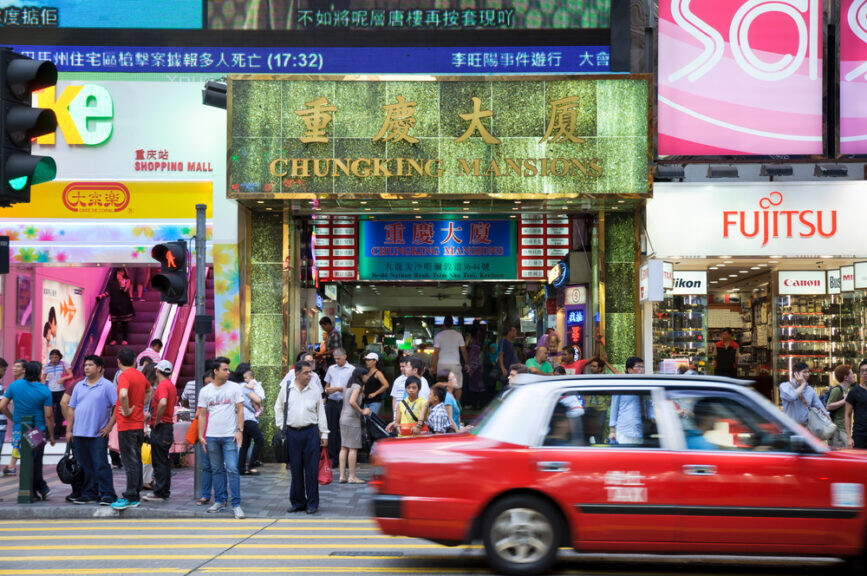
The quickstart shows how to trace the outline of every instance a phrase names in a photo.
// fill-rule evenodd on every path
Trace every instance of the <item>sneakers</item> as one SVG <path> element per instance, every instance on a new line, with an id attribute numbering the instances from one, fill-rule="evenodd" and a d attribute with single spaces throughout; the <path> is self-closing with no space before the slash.
<path id="1" fill-rule="evenodd" d="M 140 501 L 130 501 L 124 498 L 120 498 L 111 505 L 112 509 L 119 510 L 124 510 L 128 508 L 132 508 L 140 506 Z"/>
<path id="2" fill-rule="evenodd" d="M 245 519 L 246 517 L 245 513 L 244 512 L 240 506 L 235 506 L 237 507 L 233 507 L 234 518 L 237 519 Z"/>
<path id="3" fill-rule="evenodd" d="M 215 513 L 223 511 L 227 506 L 227 502 L 216 502 L 205 511 L 208 513 Z"/>
<path id="4" fill-rule="evenodd" d="M 98 502 L 95 500 L 88 499 L 82 496 L 75 498 L 72 501 L 73 504 L 80 505 L 86 505 L 95 504 Z"/>
<path id="5" fill-rule="evenodd" d="M 17 472 L 15 468 L 12 468 L 7 467 L 3 468 L 3 475 L 6 476 L 15 476 Z"/>
<path id="6" fill-rule="evenodd" d="M 144 495 L 142 499 L 149 502 L 165 502 L 166 498 L 161 497 L 156 495 L 157 494 L 146 494 L 148 495 Z"/>
<path id="7" fill-rule="evenodd" d="M 117 499 L 108 498 L 104 498 L 100 501 L 99 505 L 102 506 L 112 506 L 116 500 Z"/>
<path id="8" fill-rule="evenodd" d="M 76 499 L 80 498 L 80 495 L 73 493 L 71 493 L 64 498 L 68 502 L 73 503 Z"/>

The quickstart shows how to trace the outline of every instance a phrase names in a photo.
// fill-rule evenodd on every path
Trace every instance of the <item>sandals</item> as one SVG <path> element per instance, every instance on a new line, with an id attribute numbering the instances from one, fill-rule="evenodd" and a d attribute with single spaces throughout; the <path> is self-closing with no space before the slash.
<path id="1" fill-rule="evenodd" d="M 363 480 L 359 479 L 352 479 L 348 480 L 348 483 L 353 484 L 365 484 L 367 483 Z"/>
<path id="2" fill-rule="evenodd" d="M 340 478 L 338 482 L 341 484 L 343 484 L 347 483 L 347 479 L 345 478 Z"/>
<path id="3" fill-rule="evenodd" d="M 210 503 L 210 500 L 206 498 L 200 498 L 196 503 L 197 506 L 202 506 L 206 505 Z"/>

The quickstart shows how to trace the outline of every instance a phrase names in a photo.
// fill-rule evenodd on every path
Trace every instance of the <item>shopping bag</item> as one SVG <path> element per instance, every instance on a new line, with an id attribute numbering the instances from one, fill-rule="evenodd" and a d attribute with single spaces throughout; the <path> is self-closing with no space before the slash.
<path id="1" fill-rule="evenodd" d="M 185 439 L 188 445 L 195 445 L 198 440 L 198 419 L 194 418 L 187 432 Z"/>
<path id="2" fill-rule="evenodd" d="M 824 411 L 813 406 L 809 408 L 807 427 L 815 436 L 822 440 L 827 440 L 832 437 L 837 428 L 833 421 L 827 415 Z"/>
<path id="3" fill-rule="evenodd" d="M 116 424 L 112 429 L 109 435 L 108 440 L 108 446 L 110 451 L 116 452 L 120 452 L 119 445 L 119 432 Z"/>
<path id="4" fill-rule="evenodd" d="M 318 479 L 318 483 L 321 485 L 329 485 L 333 480 L 333 474 L 329 457 L 327 452 L 327 448 L 323 447 L 320 457 Z"/>
<path id="5" fill-rule="evenodd" d="M 143 443 L 141 448 L 142 462 L 144 464 L 152 464 L 151 447 L 151 443 Z"/>

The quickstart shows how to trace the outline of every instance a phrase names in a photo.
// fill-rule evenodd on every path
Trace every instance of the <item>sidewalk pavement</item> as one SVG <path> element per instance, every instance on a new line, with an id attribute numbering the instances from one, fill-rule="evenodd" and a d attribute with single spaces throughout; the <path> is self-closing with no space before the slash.
<path id="1" fill-rule="evenodd" d="M 206 514 L 206 506 L 196 506 L 193 492 L 194 474 L 192 468 L 173 468 L 172 497 L 164 503 L 141 502 L 140 507 L 118 512 L 109 507 L 93 505 L 74 505 L 64 500 L 71 491 L 70 486 L 60 483 L 53 465 L 45 465 L 44 474 L 51 490 L 48 501 L 37 501 L 31 504 L 17 504 L 18 476 L 0 477 L 0 519 L 65 519 L 107 517 L 144 518 L 231 518 L 231 507 L 219 514 Z M 291 476 L 283 465 L 267 464 L 259 468 L 261 476 L 241 476 L 242 507 L 249 518 L 263 517 L 277 518 L 286 516 L 290 505 L 288 496 Z M 320 508 L 315 517 L 368 517 L 370 492 L 365 484 L 338 484 L 336 467 L 331 485 L 320 486 Z M 114 470 L 114 484 L 118 497 L 122 494 L 126 482 L 123 470 Z M 359 464 L 358 476 L 366 480 L 370 478 L 370 467 L 366 464 Z"/>

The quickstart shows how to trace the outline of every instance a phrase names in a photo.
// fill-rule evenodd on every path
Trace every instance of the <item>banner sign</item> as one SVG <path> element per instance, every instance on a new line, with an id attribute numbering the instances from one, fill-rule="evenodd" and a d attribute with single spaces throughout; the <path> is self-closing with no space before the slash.
<path id="1" fill-rule="evenodd" d="M 569 226 L 569 218 L 550 217 L 535 215 L 533 216 L 522 216 L 518 230 L 518 278 L 524 280 L 544 280 L 548 271 L 551 267 L 559 265 L 561 260 L 568 255 L 570 247 Z"/>
<path id="2" fill-rule="evenodd" d="M 816 271 L 780 271 L 778 276 L 779 284 L 779 294 L 784 295 L 823 295 L 827 293 L 826 282 L 827 280 L 825 271 L 818 270 Z"/>
<path id="3" fill-rule="evenodd" d="M 861 205 L 867 189 L 867 183 L 851 181 L 834 183 L 804 182 L 793 183 L 695 184 L 661 183 L 655 186 L 654 197 L 646 203 L 647 229 L 656 257 L 703 257 L 715 256 L 850 257 L 867 255 L 867 247 L 864 243 L 858 211 L 851 207 Z"/>
<path id="4" fill-rule="evenodd" d="M 553 2 L 549 0 L 441 0 L 405 0 L 384 2 L 380 0 L 345 0 L 339 3 L 316 0 L 299 0 L 295 2 L 271 0 L 270 9 L 259 0 L 209 0 L 208 25 L 210 29 L 265 29 L 315 31 L 330 29 L 363 30 L 401 29 L 408 30 L 515 29 L 550 29 L 603 28 L 610 27 L 610 0 L 571 0 L 567 2 Z"/>
<path id="5" fill-rule="evenodd" d="M 348 280 L 355 280 L 358 276 L 358 224 L 355 216 L 323 216 L 315 215 L 314 220 L 314 236 L 313 246 L 315 263 L 319 280 L 325 282 Z"/>
<path id="6" fill-rule="evenodd" d="M 660 156 L 705 155 L 818 155 L 823 153 L 823 53 L 823 0 L 767 2 L 755 0 L 719 0 L 691 3 L 687 0 L 664 0 L 659 2 L 658 143 Z"/>
<path id="7" fill-rule="evenodd" d="M 514 222 L 505 220 L 460 220 L 362 221 L 360 228 L 361 256 L 359 262 L 359 280 L 427 280 L 452 281 L 514 279 L 516 275 L 516 260 L 514 252 Z"/>
<path id="8" fill-rule="evenodd" d="M 19 45 L 12 48 L 17 52 L 32 58 L 53 61 L 60 72 L 90 72 L 240 74 L 268 73 L 283 74 L 303 73 L 362 74 L 424 73 L 435 74 L 470 74 L 607 73 L 610 69 L 610 50 L 607 45 L 587 46 L 424 47 L 188 47 Z"/>
<path id="9" fill-rule="evenodd" d="M 574 348 L 578 354 L 576 360 L 584 359 L 584 345 L 586 318 L 586 304 L 580 304 L 578 305 L 567 305 L 565 309 L 566 345 Z M 568 369 L 566 373 L 570 373 Z"/>
<path id="10" fill-rule="evenodd" d="M 229 197 L 250 199 L 252 193 L 268 198 L 310 198 L 312 194 L 354 194 L 379 198 L 382 193 L 505 197 L 572 198 L 581 194 L 648 194 L 652 179 L 648 178 L 648 77 L 524 79 L 514 77 L 473 79 L 419 80 L 293 77 L 292 81 L 229 77 L 231 164 Z"/>
<path id="11" fill-rule="evenodd" d="M 841 0 L 840 30 L 840 123 L 840 154 L 849 155 L 867 154 L 867 0 Z"/>
<path id="12" fill-rule="evenodd" d="M 125 28 L 148 29 L 200 29 L 203 25 L 203 0 L 0 0 L 0 28 Z"/>

